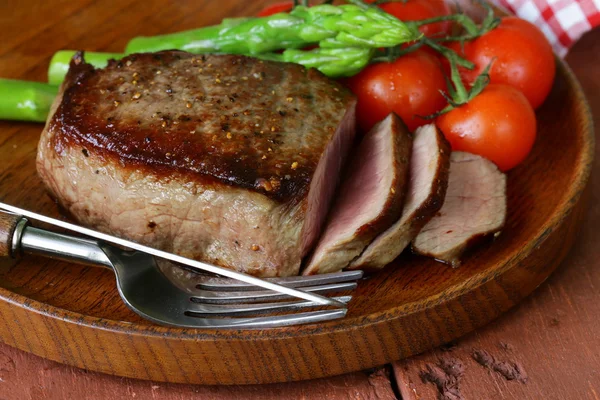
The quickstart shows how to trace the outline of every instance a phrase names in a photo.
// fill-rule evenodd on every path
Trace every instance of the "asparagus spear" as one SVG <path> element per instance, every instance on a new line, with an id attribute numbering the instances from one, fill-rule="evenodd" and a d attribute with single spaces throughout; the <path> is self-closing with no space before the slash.
<path id="1" fill-rule="evenodd" d="M 8 120 L 31 121 L 44 122 L 58 91 L 58 87 L 53 85 L 43 83 L 4 79 L 0 79 L 0 120 Z"/>
<path id="2" fill-rule="evenodd" d="M 281 13 L 266 17 L 245 19 L 230 23 L 170 34 L 150 37 L 136 37 L 127 44 L 126 53 L 151 52 L 170 49 L 179 49 L 194 53 L 223 53 L 253 55 L 271 52 L 282 49 L 296 49 L 327 40 L 331 42 L 328 47 L 390 47 L 418 39 L 421 35 L 415 25 L 405 23 L 375 7 L 363 7 L 356 5 L 345 5 L 337 6 L 324 4 L 311 7 L 297 6 L 289 13 Z"/>
<path id="3" fill-rule="evenodd" d="M 281 54 L 269 53 L 261 54 L 256 57 L 263 59 L 275 61 L 297 63 L 309 68 L 315 68 L 319 70 L 329 77 L 342 77 L 351 76 L 357 73 L 367 65 L 374 54 L 375 50 L 366 48 L 338 48 L 324 49 L 319 48 L 308 51 L 293 49 L 288 49 Z"/>
<path id="4" fill-rule="evenodd" d="M 255 57 L 265 60 L 296 63 L 309 68 L 316 68 L 329 77 L 342 77 L 351 76 L 357 73 L 369 63 L 376 50 L 368 48 L 319 48 L 309 51 L 291 49 L 285 50 L 282 54 L 266 53 L 255 55 Z M 48 75 L 49 83 L 54 84 L 60 84 L 63 80 L 69 67 L 70 60 L 76 52 L 71 50 L 64 50 L 56 53 L 51 60 Z M 102 68 L 106 66 L 109 59 L 119 59 L 125 57 L 125 54 L 107 53 L 93 53 L 85 52 L 85 60 L 98 68 Z M 90 53 L 94 58 L 87 59 Z"/>
<path id="5" fill-rule="evenodd" d="M 64 50 L 55 53 L 50 62 L 48 73 L 48 83 L 55 85 L 60 85 L 62 82 L 69 68 L 70 62 L 76 51 Z M 105 67 L 109 59 L 118 59 L 123 57 L 123 54 L 115 53 L 85 52 L 85 61 L 97 68 L 101 68 Z"/>
<path id="6" fill-rule="evenodd" d="M 127 46 L 126 53 L 152 52 L 169 49 L 178 49 L 196 53 L 223 53 L 249 55 L 282 61 L 299 63 L 308 67 L 317 68 L 330 77 L 347 76 L 356 73 L 367 64 L 374 48 L 389 47 L 417 39 L 421 36 L 416 26 L 411 23 L 405 23 L 376 7 L 371 7 L 358 1 L 355 5 L 336 6 L 325 4 L 311 7 L 297 6 L 289 13 L 282 13 L 262 18 L 242 18 L 224 19 L 220 25 L 207 27 L 189 31 L 159 36 L 134 38 Z M 64 78 L 74 51 L 62 51 L 55 54 L 50 64 L 49 73 L 49 83 L 59 84 Z M 87 52 L 85 56 L 86 61 L 97 67 L 105 67 L 109 58 L 122 58 L 123 54 Z M 304 52 L 296 49 L 318 42 L 322 48 L 311 52 Z M 280 49 L 287 49 L 281 57 L 271 52 Z"/>

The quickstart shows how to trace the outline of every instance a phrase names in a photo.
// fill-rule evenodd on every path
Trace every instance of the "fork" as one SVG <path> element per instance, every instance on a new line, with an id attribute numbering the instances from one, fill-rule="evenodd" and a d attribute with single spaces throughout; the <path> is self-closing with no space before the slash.
<path id="1" fill-rule="evenodd" d="M 303 312 L 295 311 L 323 306 L 312 301 L 290 301 L 292 296 L 260 288 L 254 285 L 228 278 L 210 275 L 192 275 L 191 279 L 179 280 L 177 285 L 160 271 L 155 257 L 144 252 L 123 250 L 99 240 L 62 234 L 30 226 L 27 219 L 15 214 L 0 213 L 0 256 L 18 257 L 22 253 L 38 255 L 86 265 L 105 267 L 115 272 L 118 292 L 126 305 L 143 318 L 164 325 L 192 328 L 229 328 L 260 329 L 319 322 L 345 317 L 347 309 L 322 310 Z M 344 272 L 303 277 L 273 278 L 266 280 L 290 288 L 296 288 L 312 294 L 323 294 L 354 290 L 357 285 L 356 281 L 362 277 L 362 271 Z M 330 299 L 346 305 L 352 299 L 351 295 L 341 295 Z M 268 314 L 294 311 L 294 313 L 260 316 Z"/>

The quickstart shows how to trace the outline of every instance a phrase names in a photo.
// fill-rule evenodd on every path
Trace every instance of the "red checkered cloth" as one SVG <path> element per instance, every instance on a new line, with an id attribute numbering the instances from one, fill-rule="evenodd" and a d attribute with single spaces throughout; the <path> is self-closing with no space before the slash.
<path id="1" fill-rule="evenodd" d="M 600 25 L 600 0 L 492 0 L 520 17 L 533 23 L 541 29 L 551 43 L 556 53 L 561 57 L 565 56 L 571 46 L 586 32 Z"/>

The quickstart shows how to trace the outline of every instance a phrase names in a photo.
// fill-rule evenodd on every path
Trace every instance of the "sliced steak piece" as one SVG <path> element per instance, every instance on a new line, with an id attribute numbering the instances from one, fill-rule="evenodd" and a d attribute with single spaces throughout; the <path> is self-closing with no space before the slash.
<path id="1" fill-rule="evenodd" d="M 450 163 L 450 147 L 443 135 L 433 123 L 417 129 L 414 134 L 413 147 L 410 166 L 410 179 L 401 218 L 372 242 L 357 259 L 350 264 L 349 269 L 381 269 L 400 255 L 425 225 L 440 209 L 444 201 L 448 184 L 448 174 Z"/>
<path id="2" fill-rule="evenodd" d="M 461 152 L 452 152 L 451 159 L 448 189 L 444 203 L 439 213 L 426 225 L 413 242 L 412 247 L 416 253 L 431 257 L 456 267 L 460 265 L 460 256 L 470 245 L 478 241 L 481 237 L 498 232 L 504 225 L 506 217 L 506 176 L 490 161 L 477 155 Z"/>
<path id="3" fill-rule="evenodd" d="M 373 238 L 386 229 L 399 218 L 406 189 L 412 144 L 412 137 L 402 121 L 394 114 L 390 114 L 387 118 L 375 126 L 363 139 L 355 155 L 349 171 L 342 184 L 337 198 L 330 213 L 325 229 L 309 262 L 302 274 L 306 275 L 338 271 L 348 266 L 351 261 L 360 254 Z"/>
<path id="4" fill-rule="evenodd" d="M 347 89 L 314 70 L 308 70 L 298 65 L 261 61 L 243 56 L 221 55 L 200 56 L 176 51 L 132 55 L 96 70 L 79 56 L 75 58 L 41 137 L 37 163 L 39 173 L 51 193 L 68 212 L 84 225 L 178 254 L 259 276 L 298 275 L 301 261 L 320 233 L 345 159 L 354 139 L 355 98 Z"/>

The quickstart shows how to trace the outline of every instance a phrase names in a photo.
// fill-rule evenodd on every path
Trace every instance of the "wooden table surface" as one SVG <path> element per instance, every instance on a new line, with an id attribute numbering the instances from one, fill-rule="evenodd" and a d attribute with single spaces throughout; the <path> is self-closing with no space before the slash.
<path id="1" fill-rule="evenodd" d="M 469 335 L 451 346 L 374 370 L 314 381 L 246 387 L 211 387 L 157 383 L 109 376 L 60 365 L 0 344 L 0 400 L 43 399 L 96 399 L 119 398 L 162 399 L 219 399 L 240 398 L 259 399 L 300 398 L 347 399 L 524 399 L 600 399 L 600 229 L 600 156 L 597 152 L 590 196 L 589 214 L 576 245 L 559 270 L 523 303 L 492 324 Z M 162 32 L 175 30 L 179 26 L 193 26 L 194 12 L 201 10 L 223 16 L 231 12 L 228 1 L 182 1 L 163 5 L 174 9 L 169 19 L 155 18 L 153 9 L 147 9 L 132 0 L 112 1 L 76 1 L 58 0 L 51 2 L 5 0 L 0 3 L 0 24 L 3 28 L 0 44 L 0 77 L 44 80 L 48 60 L 55 50 L 76 45 L 95 50 L 116 51 L 122 49 L 128 36 L 135 36 L 140 24 L 147 24 L 145 31 Z M 596 124 L 600 122 L 600 30 L 587 35 L 576 45 L 567 58 L 588 96 Z M 259 2 L 247 2 L 245 13 L 253 15 L 260 7 Z M 111 27 L 119 23 L 119 35 Z"/>

